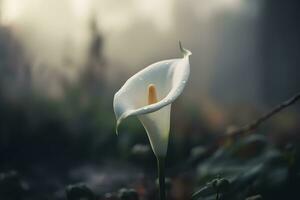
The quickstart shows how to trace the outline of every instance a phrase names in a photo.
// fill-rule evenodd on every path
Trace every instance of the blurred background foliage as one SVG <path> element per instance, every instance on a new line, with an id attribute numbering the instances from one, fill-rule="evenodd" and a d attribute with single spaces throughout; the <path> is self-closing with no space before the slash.
<path id="1" fill-rule="evenodd" d="M 136 119 L 129 119 L 122 125 L 120 136 L 115 136 L 115 121 L 112 105 L 113 95 L 127 78 L 144 67 L 156 61 L 179 56 L 178 39 L 193 52 L 191 59 L 191 78 L 184 93 L 173 106 L 170 141 L 167 160 L 168 190 L 169 199 L 180 200 L 193 199 L 297 199 L 299 183 L 299 105 L 294 105 L 275 116 L 253 133 L 234 137 L 225 134 L 227 131 L 248 123 L 277 104 L 298 92 L 300 83 L 299 54 L 300 49 L 299 2 L 295 0 L 287 0 L 283 2 L 268 0 L 205 0 L 197 1 L 163 0 L 132 0 L 128 1 L 88 0 L 0 0 L 0 198 L 9 200 L 30 199 L 88 199 L 157 199 L 155 159 L 152 153 L 144 130 Z"/>

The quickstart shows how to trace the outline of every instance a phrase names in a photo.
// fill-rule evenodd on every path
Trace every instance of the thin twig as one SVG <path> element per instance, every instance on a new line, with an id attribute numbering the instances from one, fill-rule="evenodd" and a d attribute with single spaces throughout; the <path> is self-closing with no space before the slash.
<path id="1" fill-rule="evenodd" d="M 247 133 L 252 131 L 256 129 L 264 122 L 279 112 L 293 104 L 299 100 L 300 100 L 300 92 L 289 99 L 283 102 L 275 107 L 270 111 L 266 113 L 256 120 L 249 124 L 237 129 L 228 132 L 229 135 L 237 135 Z"/>
<path id="2" fill-rule="evenodd" d="M 297 102 L 300 98 L 300 92 L 289 99 L 278 105 L 268 112 L 256 120 L 251 123 L 240 128 L 235 129 L 230 131 L 227 131 L 226 134 L 220 136 L 223 140 L 223 137 L 231 136 L 235 137 L 236 136 L 250 132 L 256 129 L 264 122 L 270 118 L 277 113 L 290 106 Z M 218 147 L 218 144 L 214 143 L 212 143 L 208 148 L 208 150 L 201 156 L 195 159 L 190 159 L 186 162 L 181 165 L 176 166 L 173 170 L 172 174 L 176 174 L 180 171 L 188 170 L 190 166 L 195 166 L 202 161 L 215 152 Z"/>

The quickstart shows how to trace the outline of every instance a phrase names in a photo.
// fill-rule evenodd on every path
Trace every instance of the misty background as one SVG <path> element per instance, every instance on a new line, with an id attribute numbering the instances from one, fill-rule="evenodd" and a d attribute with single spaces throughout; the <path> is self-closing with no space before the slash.
<path id="1" fill-rule="evenodd" d="M 297 17 L 292 4 L 279 10 L 274 3 L 264 0 L 247 1 L 243 0 L 181 1 L 168 0 L 164 1 L 155 0 L 150 2 L 146 0 L 120 2 L 120 1 L 67 0 L 63 1 L 29 0 L 1 0 L 1 15 L 2 33 L 6 30 L 22 50 L 22 54 L 14 53 L 17 58 L 23 56 L 30 66 L 29 70 L 32 77 L 32 86 L 42 90 L 47 89 L 47 94 L 54 97 L 62 95 L 63 82 L 73 83 L 77 81 L 89 62 L 89 51 L 95 35 L 101 38 L 101 52 L 105 61 L 104 68 L 97 73 L 104 78 L 108 89 L 114 91 L 132 74 L 155 61 L 180 56 L 178 50 L 178 41 L 181 40 L 186 47 L 192 50 L 194 55 L 191 59 L 192 69 L 191 83 L 187 92 L 193 99 L 203 97 L 221 104 L 233 105 L 243 103 L 252 104 L 269 103 L 264 94 L 266 90 L 275 90 L 270 99 L 279 93 L 283 95 L 278 101 L 295 91 L 290 79 L 297 79 L 293 71 L 297 56 L 288 52 L 297 50 L 292 45 L 297 43 L 297 26 L 291 20 L 288 24 L 283 21 Z M 278 73 L 282 75 L 282 80 L 272 80 L 280 82 L 282 86 L 267 88 L 272 75 Z M 269 63 L 274 59 L 280 59 L 280 62 Z M 268 73 L 263 72 L 270 68 Z"/>
<path id="2" fill-rule="evenodd" d="M 274 106 L 298 92 L 300 84 L 300 25 L 300 3 L 296 0 L 279 1 L 265 0 L 126 0 L 0 0 L 0 170 L 4 171 L 13 168 L 27 175 L 37 173 L 36 180 L 44 180 L 44 170 L 57 176 L 65 174 L 72 167 L 79 166 L 65 176 L 63 181 L 49 180 L 47 191 L 56 191 L 57 183 L 66 184 L 73 177 L 81 177 L 97 185 L 105 183 L 107 179 L 106 173 L 113 174 L 107 166 L 95 171 L 88 163 L 101 163 L 105 160 L 126 160 L 129 156 L 130 148 L 137 143 L 148 143 L 142 127 L 133 119 L 128 121 L 122 128 L 123 132 L 118 138 L 114 135 L 115 121 L 112 105 L 113 95 L 129 77 L 152 63 L 162 60 L 180 57 L 178 42 L 180 40 L 185 48 L 191 50 L 193 54 L 190 58 L 191 74 L 186 90 L 174 104 L 171 123 L 170 162 L 172 164 L 188 155 L 192 146 L 204 143 L 223 133 L 228 129 L 246 124 Z M 295 106 L 275 117 L 262 129 L 273 134 L 271 140 L 280 143 L 292 137 L 299 142 L 299 106 Z M 120 171 L 116 179 L 125 179 Z M 136 171 L 125 167 L 126 173 Z M 87 163 L 87 168 L 80 168 Z"/>

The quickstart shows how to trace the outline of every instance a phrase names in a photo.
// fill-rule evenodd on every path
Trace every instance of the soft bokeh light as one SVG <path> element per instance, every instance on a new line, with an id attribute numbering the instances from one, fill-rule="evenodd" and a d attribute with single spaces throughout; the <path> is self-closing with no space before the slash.
<path id="1" fill-rule="evenodd" d="M 70 0 L 64 1 L 54 0 L 50 1 L 44 0 L 2 0 L 2 23 L 10 27 L 21 44 L 30 65 L 34 86 L 39 90 L 46 88 L 62 96 L 65 83 L 72 84 L 79 80 L 89 61 L 89 50 L 95 30 L 103 40 L 103 55 L 105 59 L 106 70 L 100 72 L 105 79 L 107 89 L 114 90 L 129 75 L 155 61 L 165 58 L 175 58 L 179 53 L 177 45 L 179 39 L 198 56 L 191 56 L 192 70 L 191 80 L 198 87 L 192 86 L 188 87 L 187 96 L 191 99 L 206 98 L 200 104 L 204 107 L 208 106 L 203 102 L 209 102 L 222 107 L 228 107 L 238 104 L 251 104 L 255 106 L 261 106 L 263 101 L 262 88 L 264 78 L 261 72 L 263 61 L 261 49 L 263 14 L 262 16 L 263 2 L 256 0 L 251 1 L 241 0 L 209 0 L 193 1 L 167 0 L 163 1 L 157 0 L 150 1 L 146 0 L 119 1 L 115 0 Z M 96 28 L 92 29 L 93 23 Z"/>

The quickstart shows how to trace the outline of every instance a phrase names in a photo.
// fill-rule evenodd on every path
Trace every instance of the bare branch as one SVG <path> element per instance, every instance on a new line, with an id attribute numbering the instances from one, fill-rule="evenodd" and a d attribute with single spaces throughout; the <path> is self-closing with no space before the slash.
<path id="1" fill-rule="evenodd" d="M 270 118 L 284 109 L 295 103 L 299 100 L 300 100 L 300 92 L 289 99 L 283 102 L 275 107 L 270 111 L 266 113 L 256 120 L 249 124 L 237 129 L 227 132 L 227 134 L 232 135 L 237 135 L 247 133 L 252 131 L 256 129 L 264 122 Z"/>

